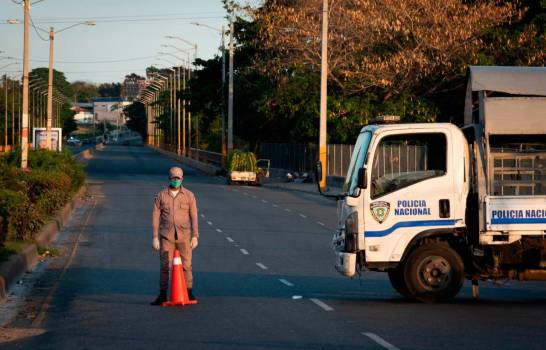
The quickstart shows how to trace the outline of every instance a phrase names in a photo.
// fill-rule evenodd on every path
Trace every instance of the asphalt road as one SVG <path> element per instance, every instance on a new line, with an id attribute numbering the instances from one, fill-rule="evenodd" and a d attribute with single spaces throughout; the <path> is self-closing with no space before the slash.
<path id="1" fill-rule="evenodd" d="M 361 279 L 345 279 L 333 270 L 333 254 L 330 245 L 336 218 L 335 203 L 312 194 L 263 188 L 225 185 L 225 179 L 206 176 L 185 167 L 184 185 L 196 194 L 200 215 L 200 242 L 193 259 L 195 292 L 200 304 L 183 308 L 165 308 L 148 306 L 158 292 L 158 254 L 151 249 L 151 210 L 154 194 L 167 184 L 167 170 L 174 162 L 145 147 L 108 146 L 104 151 L 97 151 L 87 166 L 90 196 L 57 242 L 63 253 L 45 267 L 18 315 L 8 327 L 22 331 L 20 338 L 0 345 L 0 348 L 57 349 L 176 349 L 538 349 L 546 349 L 543 339 L 546 329 L 546 283 L 523 283 L 511 282 L 504 286 L 482 285 L 480 301 L 471 300 L 469 285 L 465 286 L 455 301 L 448 304 L 422 304 L 402 299 L 390 286 L 386 274 L 366 272 Z"/>

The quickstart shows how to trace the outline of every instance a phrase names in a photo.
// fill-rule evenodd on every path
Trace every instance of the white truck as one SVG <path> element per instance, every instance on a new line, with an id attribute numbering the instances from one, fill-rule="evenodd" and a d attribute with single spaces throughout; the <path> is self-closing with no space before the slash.
<path id="1" fill-rule="evenodd" d="M 357 140 L 344 185 L 343 194 L 338 196 L 338 228 L 333 240 L 336 257 L 335 269 L 346 276 L 353 277 L 359 270 L 386 271 L 392 285 L 402 295 L 424 301 L 450 300 L 459 292 L 465 278 L 471 280 L 473 295 L 478 297 L 478 280 L 546 280 L 546 68 L 516 67 L 488 67 L 474 66 L 469 68 L 468 86 L 465 107 L 465 124 L 461 129 L 449 123 L 411 124 L 374 124 L 363 127 Z M 316 171 L 319 181 L 322 167 L 319 161 Z"/>

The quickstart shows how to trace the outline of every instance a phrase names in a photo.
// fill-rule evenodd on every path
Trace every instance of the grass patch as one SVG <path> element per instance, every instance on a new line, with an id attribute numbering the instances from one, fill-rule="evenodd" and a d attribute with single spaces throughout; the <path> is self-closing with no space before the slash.
<path id="1" fill-rule="evenodd" d="M 20 252 L 27 246 L 30 244 L 28 242 L 18 241 L 5 241 L 3 247 L 0 247 L 0 262 L 4 262 L 8 260 L 11 256 Z"/>
<path id="2" fill-rule="evenodd" d="M 56 247 L 48 246 L 38 246 L 37 249 L 39 255 L 41 256 L 45 256 L 52 257 L 57 256 L 61 253 L 60 252 Z"/>

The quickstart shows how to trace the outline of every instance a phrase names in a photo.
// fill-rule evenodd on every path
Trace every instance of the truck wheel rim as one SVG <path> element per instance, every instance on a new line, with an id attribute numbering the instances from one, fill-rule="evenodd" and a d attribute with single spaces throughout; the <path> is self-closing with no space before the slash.
<path id="1" fill-rule="evenodd" d="M 418 277 L 417 279 L 422 288 L 428 291 L 436 291 L 441 290 L 447 287 L 451 280 L 451 271 L 452 269 L 450 263 L 445 258 L 438 256 L 430 256 L 421 261 L 417 268 Z"/>

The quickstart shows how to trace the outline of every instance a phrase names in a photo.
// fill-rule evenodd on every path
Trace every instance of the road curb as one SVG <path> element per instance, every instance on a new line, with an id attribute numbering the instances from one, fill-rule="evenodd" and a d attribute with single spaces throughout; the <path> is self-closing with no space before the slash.
<path id="1" fill-rule="evenodd" d="M 9 291 L 9 287 L 24 273 L 31 270 L 38 263 L 38 253 L 37 249 L 38 245 L 45 245 L 52 241 L 60 231 L 67 223 L 74 209 L 81 203 L 81 199 L 85 193 L 87 188 L 85 183 L 52 219 L 44 225 L 36 235 L 34 243 L 31 243 L 20 252 L 10 257 L 8 261 L 0 264 L 0 303 L 5 300 Z M 103 149 L 105 145 L 99 144 L 96 146 L 83 151 L 74 156 L 80 163 L 92 157 L 94 149 Z"/>
<path id="2" fill-rule="evenodd" d="M 83 185 L 72 198 L 59 212 L 56 216 L 43 226 L 39 233 L 36 235 L 35 242 L 30 244 L 17 254 L 11 256 L 9 260 L 0 265 L 0 302 L 6 298 L 9 291 L 9 287 L 23 274 L 31 270 L 38 263 L 38 245 L 44 245 L 49 243 L 67 223 L 73 211 L 79 205 L 87 187 Z"/>

